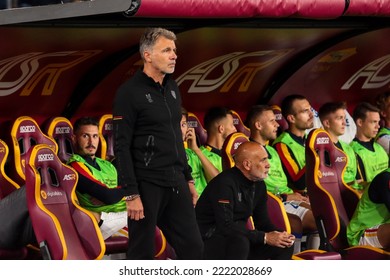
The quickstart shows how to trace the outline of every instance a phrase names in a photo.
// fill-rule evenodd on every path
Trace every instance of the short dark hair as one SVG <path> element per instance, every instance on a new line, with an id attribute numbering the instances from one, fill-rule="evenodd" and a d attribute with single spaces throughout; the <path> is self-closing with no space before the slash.
<path id="1" fill-rule="evenodd" d="M 359 119 L 363 120 L 363 121 L 365 120 L 367 116 L 367 112 L 375 112 L 380 113 L 380 109 L 375 106 L 367 102 L 360 102 L 355 108 L 353 112 L 353 118 L 355 122 Z"/>
<path id="2" fill-rule="evenodd" d="M 96 118 L 87 116 L 88 117 L 82 117 L 78 119 L 74 122 L 73 129 L 74 133 L 78 133 L 77 132 L 82 126 L 89 125 L 93 125 L 99 127 L 99 122 Z"/>
<path id="3" fill-rule="evenodd" d="M 259 104 L 261 105 L 256 105 L 252 106 L 248 113 L 245 121 L 245 125 L 251 129 L 254 124 L 259 115 L 261 115 L 263 112 L 272 110 L 272 107 L 268 105 Z"/>
<path id="4" fill-rule="evenodd" d="M 211 107 L 206 113 L 204 117 L 204 126 L 206 130 L 206 131 L 210 131 L 211 127 L 212 129 L 213 124 L 220 120 L 224 118 L 229 114 L 233 115 L 232 114 L 232 112 L 228 109 L 225 107 Z"/>
<path id="5" fill-rule="evenodd" d="M 297 94 L 293 94 L 284 98 L 281 103 L 281 108 L 282 114 L 287 121 L 287 115 L 293 115 L 297 112 L 293 112 L 292 105 L 295 100 L 307 100 L 307 98 L 305 96 Z"/>
<path id="6" fill-rule="evenodd" d="M 187 119 L 188 117 L 188 111 L 183 107 L 181 107 L 181 111 L 182 115 L 184 115 Z"/>
<path id="7" fill-rule="evenodd" d="M 346 109 L 346 103 L 342 101 L 338 102 L 329 102 L 325 103 L 320 107 L 318 111 L 318 115 L 321 121 L 321 122 L 330 114 L 335 112 L 340 109 Z"/>
<path id="8" fill-rule="evenodd" d="M 390 97 L 390 92 L 388 92 L 390 91 L 379 94 L 376 98 L 376 106 L 381 109 L 380 110 L 384 111 L 385 110 L 386 102 L 387 104 L 386 100 Z"/>

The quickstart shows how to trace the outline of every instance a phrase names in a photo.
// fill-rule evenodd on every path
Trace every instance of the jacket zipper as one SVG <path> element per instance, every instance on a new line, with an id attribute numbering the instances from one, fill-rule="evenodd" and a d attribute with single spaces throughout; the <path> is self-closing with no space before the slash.
<path id="1" fill-rule="evenodd" d="M 174 142 L 176 143 L 177 136 L 176 136 L 172 121 L 172 113 L 168 105 L 167 99 L 166 96 L 165 87 L 163 91 L 164 103 L 165 105 L 169 114 L 170 118 L 170 125 L 173 136 L 175 141 Z M 178 147 L 175 145 L 176 158 L 178 159 L 179 157 Z M 172 166 L 173 174 L 176 175 L 175 173 L 176 173 L 174 166 Z"/>

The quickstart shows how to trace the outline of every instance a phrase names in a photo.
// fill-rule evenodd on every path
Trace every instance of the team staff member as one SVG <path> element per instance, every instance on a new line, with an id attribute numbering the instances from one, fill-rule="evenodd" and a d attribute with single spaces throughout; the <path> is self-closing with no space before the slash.
<path id="1" fill-rule="evenodd" d="M 270 220 L 267 210 L 267 196 L 266 187 L 263 180 L 267 177 L 269 166 L 267 154 L 263 147 L 254 142 L 245 142 L 240 145 L 235 154 L 235 167 L 225 170 L 209 182 L 200 198 L 196 206 L 197 219 L 205 244 L 204 259 L 291 259 L 295 237 L 287 232 L 279 232 Z M 246 224 L 251 215 L 256 229 L 247 229 Z"/>
<path id="2" fill-rule="evenodd" d="M 175 43 L 176 37 L 173 32 L 160 28 L 152 28 L 145 31 L 140 40 L 140 53 L 143 60 L 143 68 L 137 71 L 134 76 L 119 88 L 114 101 L 113 112 L 113 122 L 115 138 L 115 151 L 119 182 L 125 193 L 128 216 L 129 244 L 127 255 L 128 259 L 153 259 L 155 251 L 154 244 L 155 227 L 158 225 L 175 251 L 179 259 L 201 259 L 203 244 L 196 221 L 192 199 L 192 195 L 197 196 L 196 192 L 191 195 L 189 185 L 193 182 L 187 162 L 182 139 L 180 125 L 181 115 L 181 98 L 178 86 L 170 76 L 174 71 L 177 57 Z"/>

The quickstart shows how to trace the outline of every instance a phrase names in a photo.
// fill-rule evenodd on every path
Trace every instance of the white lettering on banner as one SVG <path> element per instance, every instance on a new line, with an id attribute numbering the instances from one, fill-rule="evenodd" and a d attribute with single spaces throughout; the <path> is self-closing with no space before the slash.
<path id="1" fill-rule="evenodd" d="M 56 127 L 55 132 L 57 134 L 66 134 L 70 133 L 70 127 Z"/>
<path id="2" fill-rule="evenodd" d="M 40 154 L 36 157 L 38 157 L 38 162 L 47 161 L 53 161 L 54 159 L 54 154 Z"/>
<path id="3" fill-rule="evenodd" d="M 32 125 L 28 126 L 21 126 L 19 130 L 21 134 L 22 133 L 35 132 L 36 130 L 36 126 Z"/>
<path id="4" fill-rule="evenodd" d="M 180 85 L 185 81 L 193 81 L 187 92 L 190 93 L 200 93 L 211 92 L 220 87 L 221 87 L 221 92 L 227 92 L 233 86 L 235 82 L 241 81 L 238 91 L 243 92 L 247 91 L 249 86 L 255 77 L 257 72 L 271 65 L 292 51 L 292 49 L 285 49 L 281 50 L 256 51 L 248 53 L 242 52 L 234 52 L 202 62 L 181 75 L 177 80 L 178 85 Z M 249 57 L 257 57 L 263 61 L 259 62 L 252 62 L 241 65 L 241 60 Z M 216 78 L 215 77 L 215 73 L 221 73 Z"/>
<path id="5" fill-rule="evenodd" d="M 76 178 L 75 174 L 68 174 L 64 175 L 64 176 L 63 180 L 67 180 L 70 181 L 71 180 L 75 180 Z"/>
<path id="6" fill-rule="evenodd" d="M 357 71 L 341 88 L 342 90 L 346 90 L 350 89 L 353 84 L 359 79 L 362 78 L 364 79 L 364 83 L 361 88 L 364 89 L 371 89 L 378 88 L 382 87 L 386 85 L 390 82 L 390 75 L 386 75 L 382 76 L 380 74 L 383 69 L 390 63 L 390 55 L 386 55 L 366 65 Z"/>
<path id="7" fill-rule="evenodd" d="M 41 89 L 41 95 L 51 95 L 59 78 L 63 72 L 92 57 L 101 52 L 101 50 L 85 50 L 83 51 L 66 51 L 49 53 L 35 52 L 28 53 L 17 56 L 4 59 L 0 61 L 0 96 L 7 96 L 21 90 L 20 96 L 28 96 L 33 91 L 35 87 L 42 85 L 41 80 L 43 80 L 43 89 Z M 14 72 L 19 73 L 18 76 L 9 75 L 9 72 Z M 42 61 L 47 61 L 47 59 L 51 59 L 52 63 L 42 63 Z M 13 80 L 7 80 L 5 79 L 11 76 Z"/>
<path id="8" fill-rule="evenodd" d="M 112 123 L 109 123 L 105 124 L 104 128 L 105 126 L 105 130 L 109 130 L 109 131 L 113 130 L 113 124 Z"/>
<path id="9" fill-rule="evenodd" d="M 329 171 L 325 172 L 322 172 L 322 176 L 324 177 L 335 176 L 335 174 L 333 172 Z"/>
<path id="10" fill-rule="evenodd" d="M 282 120 L 282 114 L 280 113 L 276 114 L 275 113 L 275 118 L 277 121 Z"/>
<path id="11" fill-rule="evenodd" d="M 324 144 L 328 144 L 329 142 L 329 138 L 327 137 L 320 137 L 318 138 L 317 139 L 316 144 L 319 145 Z"/>

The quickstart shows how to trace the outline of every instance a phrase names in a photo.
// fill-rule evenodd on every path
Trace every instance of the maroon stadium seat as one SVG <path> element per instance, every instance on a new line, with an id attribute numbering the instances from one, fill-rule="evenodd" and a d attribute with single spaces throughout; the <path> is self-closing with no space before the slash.
<path id="1" fill-rule="evenodd" d="M 236 128 L 237 132 L 241 132 L 242 133 L 248 137 L 250 136 L 250 129 L 246 126 L 245 125 L 240 116 L 236 111 L 232 110 L 230 110 L 233 116 L 233 121 Z"/>
<path id="2" fill-rule="evenodd" d="M 160 229 L 156 226 L 155 233 L 155 259 L 158 260 L 172 259 L 176 259 L 176 255 L 174 250 L 168 243 L 165 237 Z M 106 248 L 106 255 L 122 253 L 126 253 L 128 246 L 128 238 L 121 236 L 113 236 L 105 240 Z"/>
<path id="3" fill-rule="evenodd" d="M 272 105 L 271 107 L 275 115 L 276 121 L 277 121 L 279 125 L 277 135 L 280 135 L 283 131 L 287 130 L 289 126 L 287 121 L 282 114 L 281 109 L 278 105 Z"/>
<path id="4" fill-rule="evenodd" d="M 170 246 L 162 232 L 158 227 L 156 227 L 155 234 L 155 246 L 156 250 L 155 259 L 157 260 L 176 259 L 176 254 L 173 248 Z"/>
<path id="5" fill-rule="evenodd" d="M 9 149 L 7 144 L 2 140 L 0 140 L 0 199 L 4 198 L 6 196 L 13 191 L 19 188 L 20 186 L 15 182 L 6 174 L 5 169 L 5 165 L 8 159 Z"/>
<path id="6" fill-rule="evenodd" d="M 328 133 L 322 129 L 315 129 L 309 133 L 306 144 L 306 183 L 313 213 L 315 217 L 321 240 L 320 248 L 329 251 L 335 251 L 340 253 L 343 259 L 355 260 L 358 259 L 389 259 L 390 254 L 380 249 L 367 246 L 357 246 L 349 247 L 346 236 L 346 228 L 351 218 L 359 200 L 359 194 L 353 189 L 344 183 L 342 173 L 346 166 L 346 155 L 333 144 Z"/>
<path id="7" fill-rule="evenodd" d="M 62 162 L 66 163 L 70 157 L 73 153 L 72 137 L 73 133 L 73 126 L 71 122 L 67 118 L 61 117 L 55 117 L 48 120 L 46 125 L 46 129 L 45 131 L 47 135 L 55 140 L 58 146 L 58 150 L 57 154 Z"/>
<path id="8" fill-rule="evenodd" d="M 13 122 L 10 134 L 11 140 L 10 144 L 11 156 L 9 165 L 10 169 L 9 175 L 18 185 L 23 185 L 25 181 L 25 176 L 24 172 L 26 163 L 26 155 L 30 148 L 38 144 L 47 144 L 51 148 L 57 153 L 58 147 L 54 140 L 43 133 L 41 129 L 37 123 L 32 117 L 26 116 L 21 116 Z"/>
<path id="9" fill-rule="evenodd" d="M 204 128 L 198 117 L 193 113 L 192 112 L 188 112 L 187 124 L 189 128 L 194 128 L 198 143 L 197 143 L 199 146 L 204 145 L 206 144 L 207 138 L 207 132 Z"/>
<path id="10" fill-rule="evenodd" d="M 30 149 L 26 156 L 27 163 L 25 171 L 26 175 L 26 185 L 27 203 L 38 244 L 40 244 L 42 256 L 46 259 L 56 259 L 54 260 L 69 259 L 78 260 L 85 259 L 101 259 L 105 251 L 105 244 L 96 220 L 92 214 L 79 206 L 75 190 L 78 178 L 77 172 L 67 165 L 63 164 L 54 151 L 46 145 L 40 144 Z"/>
<path id="11" fill-rule="evenodd" d="M 112 114 L 105 114 L 100 118 L 99 123 L 99 132 L 100 144 L 97 153 L 98 156 L 109 161 L 113 161 L 115 157 L 114 152 L 114 138 L 113 133 Z"/>
<path id="12" fill-rule="evenodd" d="M 12 192 L 21 187 L 8 176 L 5 171 L 4 167 L 8 157 L 9 151 L 7 144 L 4 141 L 0 140 L 0 200 Z M 37 253 L 32 246 L 25 247 L 14 249 L 10 249 L 0 248 L 0 259 L 24 259 L 35 258 L 33 259 L 39 258 L 39 253 Z"/>
<path id="13" fill-rule="evenodd" d="M 225 139 L 222 149 L 222 167 L 223 169 L 227 169 L 232 167 L 235 165 L 233 157 L 238 147 L 243 143 L 249 141 L 249 139 L 244 133 L 240 132 L 236 132 L 231 134 Z"/>

